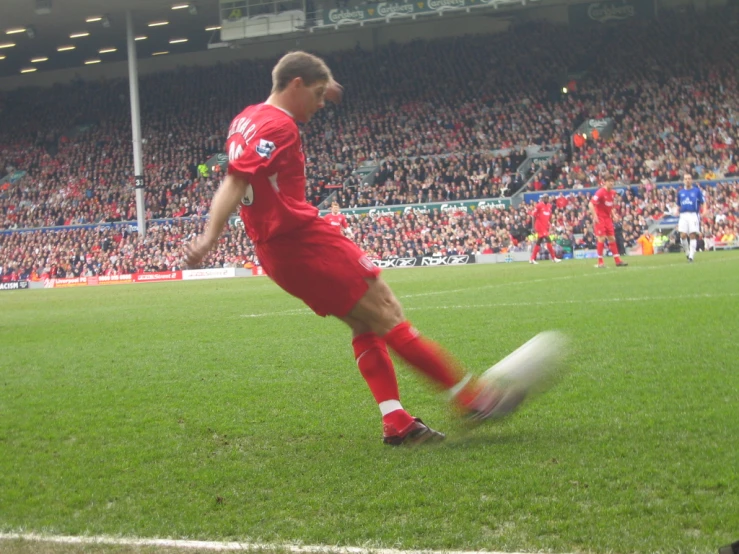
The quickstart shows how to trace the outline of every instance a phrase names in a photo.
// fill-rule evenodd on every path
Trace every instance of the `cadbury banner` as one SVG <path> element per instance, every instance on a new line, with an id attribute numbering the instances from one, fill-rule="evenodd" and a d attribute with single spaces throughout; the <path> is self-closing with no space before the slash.
<path id="1" fill-rule="evenodd" d="M 644 20 L 653 19 L 655 15 L 655 9 L 653 0 L 619 0 L 578 4 L 572 4 L 568 6 L 569 22 L 572 27 L 595 26 L 603 24 L 628 20 Z"/>
<path id="2" fill-rule="evenodd" d="M 387 258 L 379 260 L 372 260 L 377 267 L 385 269 L 390 268 L 423 267 L 465 265 L 475 263 L 475 256 L 469 255 L 449 255 L 445 256 L 428 256 L 406 257 Z"/>

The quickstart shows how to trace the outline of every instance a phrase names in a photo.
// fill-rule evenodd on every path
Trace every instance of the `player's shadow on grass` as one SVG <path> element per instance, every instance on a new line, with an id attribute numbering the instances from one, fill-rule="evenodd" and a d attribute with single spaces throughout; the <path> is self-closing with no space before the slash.
<path id="1" fill-rule="evenodd" d="M 517 444 L 529 446 L 536 445 L 537 449 L 547 450 L 549 444 L 552 450 L 560 449 L 562 442 L 568 442 L 568 439 L 559 433 L 554 437 L 550 430 L 545 431 L 536 429 L 525 430 L 502 427 L 494 428 L 485 426 L 475 429 L 464 429 L 450 430 L 446 440 L 438 446 L 443 448 L 456 449 L 474 448 L 484 445 L 504 445 Z"/>

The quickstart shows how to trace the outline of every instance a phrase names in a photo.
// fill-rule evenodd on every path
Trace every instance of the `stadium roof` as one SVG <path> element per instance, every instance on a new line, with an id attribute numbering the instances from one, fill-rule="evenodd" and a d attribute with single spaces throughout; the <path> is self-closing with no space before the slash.
<path id="1" fill-rule="evenodd" d="M 137 41 L 138 58 L 146 58 L 160 52 L 181 53 L 205 50 L 210 40 L 218 41 L 218 32 L 205 29 L 219 26 L 218 0 L 0 0 L 0 77 L 17 75 L 23 70 L 45 70 L 84 67 L 86 62 L 101 63 L 126 60 L 126 8 L 133 12 L 135 35 L 147 38 Z M 164 21 L 169 24 L 152 27 L 148 24 Z"/>

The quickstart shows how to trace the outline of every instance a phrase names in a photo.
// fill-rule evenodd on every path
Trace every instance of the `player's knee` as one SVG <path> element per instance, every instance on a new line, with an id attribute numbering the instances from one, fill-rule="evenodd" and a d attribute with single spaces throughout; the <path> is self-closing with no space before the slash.
<path id="1" fill-rule="evenodd" d="M 378 278 L 369 282 L 369 288 L 353 311 L 351 316 L 372 327 L 372 331 L 380 335 L 384 335 L 404 320 L 402 307 L 390 288 L 385 282 Z"/>
<path id="2" fill-rule="evenodd" d="M 405 320 L 401 304 L 393 294 L 383 308 L 381 316 L 383 326 L 389 330 L 396 326 Z"/>
<path id="3" fill-rule="evenodd" d="M 403 321 L 404 317 L 402 307 L 396 296 L 387 284 L 382 279 L 376 279 L 376 297 L 378 312 L 378 324 L 387 329 L 388 331 Z"/>
<path id="4" fill-rule="evenodd" d="M 351 328 L 353 337 L 355 337 L 372 332 L 373 332 L 372 327 L 368 324 L 362 321 L 351 317 L 348 316 L 340 318 Z"/>

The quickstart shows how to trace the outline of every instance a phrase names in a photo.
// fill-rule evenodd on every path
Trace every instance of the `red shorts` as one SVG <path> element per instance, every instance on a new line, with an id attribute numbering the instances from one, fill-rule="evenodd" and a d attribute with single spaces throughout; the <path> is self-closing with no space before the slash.
<path id="1" fill-rule="evenodd" d="M 549 228 L 537 227 L 535 230 L 538 239 L 547 238 L 549 237 Z"/>
<path id="2" fill-rule="evenodd" d="M 596 237 L 607 237 L 614 236 L 615 234 L 613 221 L 611 219 L 607 219 L 600 218 L 598 223 L 594 227 L 594 233 Z"/>
<path id="3" fill-rule="evenodd" d="M 366 279 L 377 279 L 381 270 L 371 262 L 360 248 L 347 238 L 337 233 L 334 227 L 319 217 L 314 222 L 289 234 L 276 237 L 256 246 L 256 253 L 266 274 L 285 291 L 300 299 L 320 316 L 332 315 L 342 317 L 349 313 L 369 288 Z"/>

